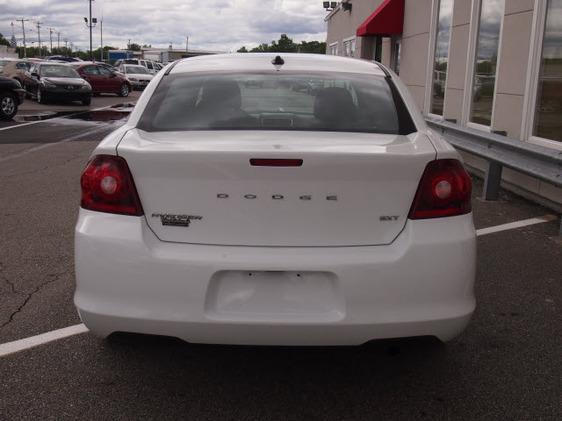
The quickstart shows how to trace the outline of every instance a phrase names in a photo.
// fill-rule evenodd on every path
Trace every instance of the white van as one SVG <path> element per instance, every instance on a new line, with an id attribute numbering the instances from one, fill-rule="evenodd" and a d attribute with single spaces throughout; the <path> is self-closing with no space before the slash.
<path id="1" fill-rule="evenodd" d="M 146 68 L 150 74 L 155 74 L 162 68 L 155 62 L 150 60 L 138 59 L 120 59 L 115 62 L 114 66 L 117 67 L 121 66 L 123 64 L 140 65 Z"/>

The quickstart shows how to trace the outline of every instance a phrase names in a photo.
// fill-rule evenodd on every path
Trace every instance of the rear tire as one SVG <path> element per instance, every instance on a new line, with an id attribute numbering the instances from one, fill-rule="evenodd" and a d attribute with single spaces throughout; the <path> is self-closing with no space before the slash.
<path id="1" fill-rule="evenodd" d="M 125 82 L 121 87 L 118 94 L 121 97 L 126 97 L 129 95 L 130 91 L 130 89 L 129 87 Z"/>
<path id="2" fill-rule="evenodd" d="M 12 94 L 8 93 L 0 94 L 0 120 L 10 120 L 16 115 L 18 108 L 18 103 L 16 98 Z"/>

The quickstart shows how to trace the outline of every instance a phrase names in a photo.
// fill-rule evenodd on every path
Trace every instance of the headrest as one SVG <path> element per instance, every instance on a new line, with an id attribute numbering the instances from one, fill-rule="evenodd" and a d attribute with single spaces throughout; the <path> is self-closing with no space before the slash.
<path id="1" fill-rule="evenodd" d="M 214 80 L 206 83 L 203 87 L 201 99 L 197 107 L 200 108 L 226 108 L 239 109 L 241 106 L 241 94 L 239 86 L 237 82 L 230 80 Z"/>
<path id="2" fill-rule="evenodd" d="M 347 88 L 331 87 L 319 90 L 316 95 L 314 107 L 314 116 L 324 123 L 336 124 L 336 125 L 354 120 L 356 115 L 356 108 L 351 95 Z"/>

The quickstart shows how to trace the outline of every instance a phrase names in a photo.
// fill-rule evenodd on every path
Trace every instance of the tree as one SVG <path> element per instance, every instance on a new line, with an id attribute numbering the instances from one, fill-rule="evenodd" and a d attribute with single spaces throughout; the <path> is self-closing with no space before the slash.
<path id="1" fill-rule="evenodd" d="M 9 40 L 4 37 L 2 33 L 0 33 L 0 45 L 10 46 L 10 44 Z"/>
<path id="2" fill-rule="evenodd" d="M 267 43 L 263 43 L 256 47 L 250 50 L 250 52 L 267 52 L 271 50 L 269 50 L 269 46 Z"/>
<path id="3" fill-rule="evenodd" d="M 286 34 L 282 34 L 278 41 L 272 41 L 271 46 L 269 49 L 270 52 L 297 52 L 298 46 L 294 43 L 292 39 L 287 36 Z"/>
<path id="4" fill-rule="evenodd" d="M 298 50 L 299 52 L 304 53 L 325 54 L 326 52 L 326 44 L 325 42 L 313 41 L 309 42 L 303 41 L 299 44 Z"/>
<path id="5" fill-rule="evenodd" d="M 304 41 L 298 44 L 293 42 L 294 41 L 285 34 L 282 34 L 278 41 L 272 41 L 271 45 L 266 43 L 263 43 L 258 46 L 251 49 L 250 52 L 298 52 L 305 53 L 326 54 L 326 42 L 312 41 L 308 42 Z M 248 52 L 247 47 L 243 46 L 237 51 L 243 53 Z"/>
<path id="6" fill-rule="evenodd" d="M 141 51 L 141 46 L 139 44 L 135 43 L 131 43 L 128 48 L 129 50 L 134 51 Z"/>

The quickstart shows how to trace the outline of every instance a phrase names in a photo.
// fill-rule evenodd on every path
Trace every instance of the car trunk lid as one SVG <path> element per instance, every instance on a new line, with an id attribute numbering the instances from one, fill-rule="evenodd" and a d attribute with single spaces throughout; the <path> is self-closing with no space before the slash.
<path id="1" fill-rule="evenodd" d="M 128 132 L 118 147 L 118 154 L 126 159 L 134 178 L 148 225 L 160 240 L 181 243 L 252 246 L 353 246 L 390 244 L 403 228 L 420 179 L 426 164 L 435 158 L 435 151 L 426 135 L 416 133 L 406 136 L 389 134 L 320 132 L 258 131 L 215 131 L 149 132 L 135 129 Z M 298 161 L 301 165 L 266 165 L 271 159 Z"/>

